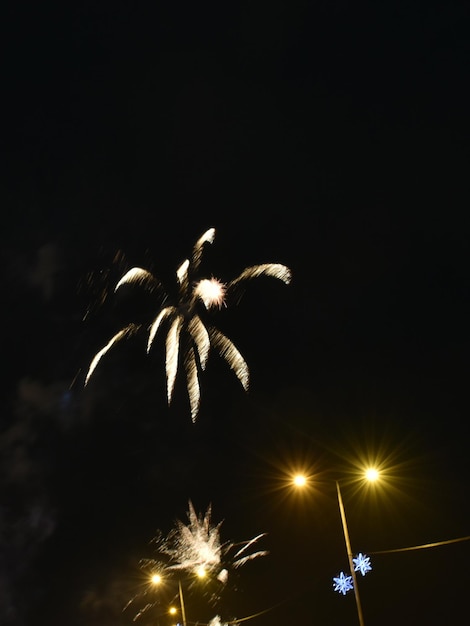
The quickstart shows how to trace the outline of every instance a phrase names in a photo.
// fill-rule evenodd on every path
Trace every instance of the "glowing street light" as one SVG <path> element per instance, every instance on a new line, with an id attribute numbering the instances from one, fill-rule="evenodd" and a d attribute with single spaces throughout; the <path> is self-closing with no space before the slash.
<path id="1" fill-rule="evenodd" d="M 370 467 L 366 469 L 365 474 L 365 478 L 370 482 L 374 482 L 379 479 L 380 474 L 378 470 L 374 467 Z"/>
<path id="2" fill-rule="evenodd" d="M 178 584 L 178 589 L 182 622 L 183 626 L 187 626 L 186 617 L 185 607 L 183 593 L 181 582 L 179 579 Z M 163 582 L 162 578 L 160 574 L 155 573 L 151 576 L 150 583 L 157 586 Z M 177 609 L 174 607 L 170 607 L 169 612 L 172 616 L 177 613 Z M 202 577 L 203 573 L 202 575 L 199 571 L 197 576 Z"/>
<path id="3" fill-rule="evenodd" d="M 335 480 L 337 496 L 343 532 L 353 585 L 359 622 L 360 626 L 364 626 L 364 620 L 357 581 L 355 564 L 354 563 L 346 517 L 343 501 L 340 488 L 339 481 Z M 365 470 L 364 475 L 365 479 L 370 482 L 374 482 L 379 479 L 379 472 L 376 468 L 370 467 Z M 296 488 L 301 488 L 307 485 L 308 480 L 306 476 L 302 474 L 296 474 L 291 481 Z"/>
<path id="4" fill-rule="evenodd" d="M 298 474 L 294 476 L 293 480 L 293 484 L 297 487 L 302 487 L 306 485 L 307 481 L 307 480 L 305 476 L 301 474 Z"/>

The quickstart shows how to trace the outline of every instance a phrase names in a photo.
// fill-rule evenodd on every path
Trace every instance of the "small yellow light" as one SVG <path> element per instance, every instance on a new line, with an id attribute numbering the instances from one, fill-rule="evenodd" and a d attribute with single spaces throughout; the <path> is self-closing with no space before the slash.
<path id="1" fill-rule="evenodd" d="M 368 468 L 365 473 L 365 476 L 368 481 L 373 482 L 379 479 L 379 471 L 375 468 Z"/>
<path id="2" fill-rule="evenodd" d="M 174 615 L 177 613 L 177 609 L 173 606 L 169 608 L 169 614 Z"/>
<path id="3" fill-rule="evenodd" d="M 298 474 L 294 476 L 293 480 L 293 484 L 297 487 L 301 487 L 305 486 L 307 481 L 305 476 L 301 474 Z"/>
<path id="4" fill-rule="evenodd" d="M 151 578 L 151 583 L 157 585 L 162 581 L 161 576 L 158 574 L 153 574 Z"/>

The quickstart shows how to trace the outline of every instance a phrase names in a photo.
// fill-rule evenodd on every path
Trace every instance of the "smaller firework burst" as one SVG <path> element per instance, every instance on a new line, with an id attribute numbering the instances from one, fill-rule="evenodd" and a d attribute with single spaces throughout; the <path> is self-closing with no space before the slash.
<path id="1" fill-rule="evenodd" d="M 191 501 L 189 501 L 188 520 L 185 524 L 177 519 L 175 525 L 165 537 L 160 530 L 152 541 L 156 548 L 156 557 L 142 559 L 139 564 L 145 573 L 148 585 L 144 593 L 140 594 L 140 599 L 149 595 L 152 586 L 170 581 L 178 581 L 181 595 L 181 582 L 184 578 L 188 590 L 198 581 L 217 582 L 218 590 L 210 594 L 210 604 L 214 605 L 220 598 L 220 592 L 229 581 L 229 572 L 239 568 L 252 560 L 268 554 L 266 550 L 252 550 L 253 546 L 266 535 L 263 533 L 249 540 L 222 543 L 220 537 L 221 522 L 213 524 L 211 518 L 212 508 L 210 504 L 204 515 L 197 514 Z M 153 602 L 148 602 L 133 619 L 136 620 L 158 604 L 158 599 Z M 222 623 L 217 615 L 214 624 Z M 129 604 L 138 599 L 137 595 Z"/>
<path id="2" fill-rule="evenodd" d="M 176 519 L 175 526 L 165 538 L 159 535 L 154 539 L 157 549 L 157 553 L 162 561 L 166 563 L 165 568 L 168 572 L 183 572 L 187 574 L 195 573 L 199 575 L 203 572 L 222 582 L 227 582 L 229 569 L 237 569 L 251 560 L 269 553 L 264 550 L 249 552 L 250 548 L 265 536 L 265 532 L 249 540 L 235 543 L 229 542 L 222 543 L 220 537 L 220 528 L 223 523 L 213 524 L 211 518 L 213 506 L 209 505 L 204 515 L 197 514 L 191 501 L 189 501 L 188 524 Z"/>

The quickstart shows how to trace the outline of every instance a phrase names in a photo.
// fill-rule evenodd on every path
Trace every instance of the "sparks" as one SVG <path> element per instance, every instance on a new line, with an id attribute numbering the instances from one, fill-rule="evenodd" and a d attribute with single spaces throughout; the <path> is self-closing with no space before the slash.
<path id="1" fill-rule="evenodd" d="M 267 555 L 268 551 L 257 551 L 248 553 L 246 552 L 266 534 L 262 533 L 250 540 L 239 543 L 221 543 L 220 536 L 220 529 L 222 522 L 214 525 L 211 520 L 212 508 L 210 504 L 204 516 L 196 514 L 193 504 L 189 500 L 188 521 L 187 525 L 178 519 L 175 526 L 165 538 L 156 539 L 157 552 L 167 560 L 166 571 L 180 571 L 200 575 L 201 570 L 206 574 L 210 574 L 222 582 L 226 582 L 228 575 L 228 567 L 235 569 L 258 557 Z M 234 548 L 239 548 L 231 559 L 230 554 Z"/>
<path id="2" fill-rule="evenodd" d="M 149 582 L 145 589 L 134 597 L 127 603 L 126 608 L 138 601 L 146 600 L 150 594 L 155 592 L 155 588 L 166 589 L 172 581 L 181 587 L 182 580 L 186 580 L 187 590 L 201 589 L 200 581 L 203 577 L 206 586 L 212 586 L 210 601 L 213 605 L 219 601 L 222 590 L 226 588 L 230 572 L 241 567 L 250 561 L 268 554 L 267 550 L 253 550 L 253 548 L 266 534 L 262 533 L 249 540 L 238 542 L 222 542 L 220 536 L 221 522 L 214 524 L 211 518 L 212 508 L 210 504 L 204 514 L 197 514 L 193 504 L 189 501 L 186 523 L 176 519 L 175 525 L 165 537 L 160 530 L 152 541 L 155 548 L 155 558 L 145 558 L 140 560 L 140 566 Z M 160 599 L 156 598 L 154 602 L 149 602 L 133 617 L 135 621 L 158 604 Z M 214 626 L 220 623 L 215 617 Z M 235 626 L 236 621 L 230 621 L 231 626 Z"/>
<path id="3" fill-rule="evenodd" d="M 201 299 L 207 309 L 214 308 L 221 308 L 225 303 L 225 291 L 226 289 L 225 284 L 214 278 L 209 279 L 202 279 L 195 285 L 194 292 L 195 296 Z"/>
<path id="4" fill-rule="evenodd" d="M 204 246 L 213 243 L 215 236 L 215 228 L 210 228 L 196 241 L 190 259 L 185 259 L 176 270 L 178 289 L 177 302 L 169 303 L 158 312 L 148 329 L 147 354 L 151 350 L 160 328 L 165 327 L 166 335 L 166 363 L 167 401 L 169 406 L 172 400 L 180 361 L 180 344 L 184 346 L 182 360 L 186 376 L 188 393 L 192 422 L 196 421 L 200 406 L 200 375 L 205 369 L 211 346 L 215 349 L 226 362 L 235 374 L 246 392 L 249 386 L 249 368 L 243 356 L 229 338 L 212 326 L 207 326 L 201 318 L 203 312 L 198 310 L 198 302 L 202 303 L 205 310 L 220 309 L 225 306 L 227 297 L 244 282 L 264 275 L 280 280 L 286 284 L 291 282 L 291 270 L 284 265 L 276 263 L 261 264 L 245 268 L 238 277 L 226 283 L 216 278 L 197 278 Z M 149 290 L 164 290 L 159 282 L 149 271 L 135 266 L 123 275 L 116 285 L 115 291 L 127 284 L 135 284 Z M 102 357 L 120 340 L 141 326 L 130 325 L 115 335 L 93 358 L 85 380 L 86 385 Z M 165 293 L 163 303 L 169 302 L 169 296 Z"/>

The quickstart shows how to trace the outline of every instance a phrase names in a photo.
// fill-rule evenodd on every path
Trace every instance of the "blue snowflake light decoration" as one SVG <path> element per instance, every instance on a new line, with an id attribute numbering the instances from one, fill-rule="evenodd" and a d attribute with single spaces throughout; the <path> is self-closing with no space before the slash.
<path id="1" fill-rule="evenodd" d="M 349 591 L 353 589 L 352 576 L 346 576 L 342 571 L 338 577 L 333 577 L 334 585 L 334 591 L 338 591 L 344 595 Z"/>
<path id="2" fill-rule="evenodd" d="M 370 562 L 370 558 L 360 552 L 357 557 L 353 558 L 354 567 L 354 571 L 359 571 L 364 576 L 368 571 L 372 570 Z"/>

